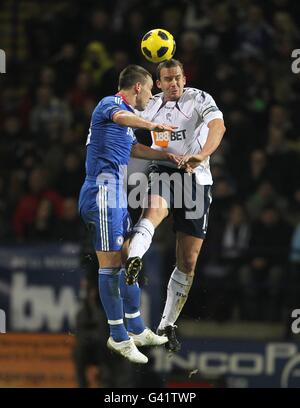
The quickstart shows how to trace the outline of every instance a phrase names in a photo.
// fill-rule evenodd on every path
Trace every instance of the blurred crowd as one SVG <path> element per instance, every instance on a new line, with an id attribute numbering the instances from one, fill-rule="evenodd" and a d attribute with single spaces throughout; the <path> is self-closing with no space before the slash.
<path id="1" fill-rule="evenodd" d="M 291 71 L 291 51 L 300 47 L 300 3 L 295 0 L 237 1 L 195 0 L 143 2 L 139 0 L 87 0 L 69 1 L 8 0 L 0 4 L 0 47 L 7 52 L 7 73 L 0 76 L 0 239 L 2 243 L 15 242 L 82 241 L 85 233 L 77 212 L 78 195 L 84 176 L 85 144 L 92 111 L 101 97 L 116 93 L 118 74 L 129 63 L 139 63 L 155 74 L 156 66 L 143 59 L 140 50 L 140 39 L 150 29 L 160 27 L 168 30 L 174 35 L 177 45 L 175 57 L 183 62 L 188 85 L 203 89 L 212 95 L 223 112 L 227 131 L 221 146 L 211 159 L 211 167 L 214 179 L 213 194 L 208 237 L 199 260 L 198 276 L 184 314 L 196 318 L 225 320 L 230 319 L 281 321 L 291 306 L 297 307 L 300 290 L 300 117 L 298 111 L 300 104 L 300 75 Z M 174 241 L 162 239 L 171 227 L 167 220 L 155 238 L 166 255 L 164 275 L 167 281 L 174 260 Z M 141 141 L 149 144 L 149 134 L 141 134 Z"/>

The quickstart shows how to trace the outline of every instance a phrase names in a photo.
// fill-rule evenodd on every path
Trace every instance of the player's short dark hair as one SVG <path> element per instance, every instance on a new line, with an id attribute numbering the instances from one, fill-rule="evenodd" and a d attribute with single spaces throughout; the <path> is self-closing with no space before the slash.
<path id="1" fill-rule="evenodd" d="M 152 76 L 147 70 L 142 67 L 138 65 L 129 65 L 120 73 L 119 80 L 118 88 L 121 89 L 128 89 L 135 85 L 138 82 L 145 84 L 148 75 L 151 79 L 153 77 Z"/>
<path id="2" fill-rule="evenodd" d="M 174 59 L 170 59 L 160 63 L 157 67 L 156 74 L 157 79 L 161 80 L 160 79 L 160 75 L 161 71 L 163 68 L 167 68 L 180 67 L 183 74 L 184 76 L 184 71 L 183 64 L 178 60 Z"/>

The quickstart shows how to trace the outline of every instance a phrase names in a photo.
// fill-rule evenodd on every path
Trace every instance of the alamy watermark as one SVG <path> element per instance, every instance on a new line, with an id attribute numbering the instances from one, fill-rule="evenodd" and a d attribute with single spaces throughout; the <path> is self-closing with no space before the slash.
<path id="1" fill-rule="evenodd" d="M 300 332 L 300 309 L 294 309 L 291 314 L 291 317 L 295 319 L 292 323 L 291 328 L 292 332 L 295 334 L 299 334 Z"/>
<path id="2" fill-rule="evenodd" d="M 300 73 L 300 49 L 294 49 L 292 52 L 291 56 L 294 60 L 295 59 L 292 63 L 291 68 L 293 73 L 296 74 Z"/>
<path id="3" fill-rule="evenodd" d="M 106 211 L 106 207 L 113 208 L 127 208 L 128 204 L 132 209 L 143 208 L 148 208 L 149 204 L 148 195 L 158 195 L 164 198 L 168 208 L 185 209 L 185 219 L 200 219 L 204 213 L 204 186 L 197 184 L 190 174 L 182 172 L 174 172 L 170 174 L 165 172 L 160 173 L 154 172 L 150 173 L 149 180 L 149 185 L 147 176 L 143 173 L 137 172 L 131 174 L 127 180 L 126 166 L 119 166 L 118 174 L 114 175 L 109 173 L 100 173 L 95 180 L 99 190 L 97 197 L 97 204 L 101 210 Z M 150 207 L 155 208 L 153 202 Z"/>
<path id="4" fill-rule="evenodd" d="M 0 309 L 0 333 L 6 333 L 6 315 L 4 310 Z"/>
<path id="5" fill-rule="evenodd" d="M 4 50 L 0 49 L 0 73 L 6 73 L 6 54 Z"/>

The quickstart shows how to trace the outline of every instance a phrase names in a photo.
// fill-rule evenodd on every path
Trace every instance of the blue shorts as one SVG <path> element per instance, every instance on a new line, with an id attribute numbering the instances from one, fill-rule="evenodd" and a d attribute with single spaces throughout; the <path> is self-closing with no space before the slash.
<path id="1" fill-rule="evenodd" d="M 88 181 L 86 180 L 81 189 L 79 199 L 79 211 L 83 220 L 88 227 L 93 230 L 93 236 L 94 246 L 96 251 L 117 251 L 121 250 L 124 241 L 128 236 L 132 226 L 130 216 L 127 207 L 127 198 L 122 186 L 114 184 L 98 184 L 94 181 Z"/>

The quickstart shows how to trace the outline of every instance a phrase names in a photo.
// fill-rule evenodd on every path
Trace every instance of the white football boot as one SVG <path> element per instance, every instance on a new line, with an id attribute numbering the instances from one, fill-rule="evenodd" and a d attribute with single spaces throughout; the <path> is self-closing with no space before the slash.
<path id="1" fill-rule="evenodd" d="M 115 342 L 112 337 L 109 337 L 108 341 L 107 342 L 107 347 L 116 353 L 117 353 L 126 358 L 130 361 L 134 363 L 142 364 L 146 364 L 148 362 L 148 358 L 138 350 L 135 344 L 133 339 L 131 338 L 128 340 L 120 342 Z"/>
<path id="2" fill-rule="evenodd" d="M 168 342 L 168 338 L 165 336 L 160 336 L 156 334 L 148 328 L 145 328 L 145 329 L 142 333 L 138 334 L 128 333 L 129 336 L 133 339 L 135 344 L 137 347 L 146 346 L 157 346 L 162 345 Z"/>

